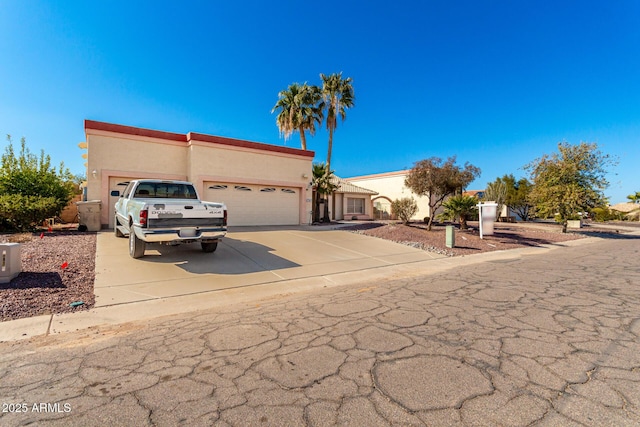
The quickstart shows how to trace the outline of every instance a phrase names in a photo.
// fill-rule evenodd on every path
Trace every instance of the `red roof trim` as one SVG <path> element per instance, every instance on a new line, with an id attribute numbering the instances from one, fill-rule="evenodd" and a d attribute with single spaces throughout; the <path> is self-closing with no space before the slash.
<path id="1" fill-rule="evenodd" d="M 180 134 L 135 127 L 96 121 L 90 120 L 84 120 L 85 129 L 90 129 L 139 136 L 149 137 L 163 139 L 173 141 L 187 142 L 193 140 L 217 144 L 267 151 L 303 156 L 313 158 L 316 154 L 312 151 L 298 149 L 267 144 L 236 139 L 191 132 L 188 134 Z"/>
<path id="2" fill-rule="evenodd" d="M 304 156 L 313 158 L 315 154 L 313 151 L 304 150 L 255 142 L 224 137 L 202 134 L 191 132 L 187 135 L 188 142 L 194 140 L 211 143 L 246 148 L 276 152 Z"/>
<path id="3" fill-rule="evenodd" d="M 89 120 L 85 120 L 85 130 L 89 129 L 112 132 L 140 136 L 150 137 L 174 141 L 187 142 L 187 137 L 183 134 L 172 133 L 128 126 L 121 125 Z"/>

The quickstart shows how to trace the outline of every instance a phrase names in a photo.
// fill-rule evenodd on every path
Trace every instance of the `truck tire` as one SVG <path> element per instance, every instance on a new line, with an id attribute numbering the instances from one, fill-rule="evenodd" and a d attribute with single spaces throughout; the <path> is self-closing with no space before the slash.
<path id="1" fill-rule="evenodd" d="M 201 245 L 203 252 L 207 253 L 211 253 L 216 251 L 215 250 L 217 249 L 218 242 L 201 242 Z"/>
<path id="2" fill-rule="evenodd" d="M 116 215 L 116 217 L 114 219 L 114 233 L 116 238 L 123 238 L 124 236 L 124 235 L 118 228 L 119 224 L 120 225 Z"/>
<path id="3" fill-rule="evenodd" d="M 132 258 L 140 258 L 144 256 L 145 246 L 145 242 L 141 240 L 136 236 L 135 232 L 132 227 L 130 227 L 129 238 L 129 253 Z"/>

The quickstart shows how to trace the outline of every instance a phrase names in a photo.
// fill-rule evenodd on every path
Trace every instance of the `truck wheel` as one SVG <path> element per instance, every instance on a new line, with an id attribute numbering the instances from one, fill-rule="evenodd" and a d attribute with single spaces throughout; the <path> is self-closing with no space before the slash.
<path id="1" fill-rule="evenodd" d="M 203 252 L 207 253 L 211 253 L 215 251 L 217 248 L 218 243 L 216 242 L 202 242 L 201 245 Z"/>
<path id="2" fill-rule="evenodd" d="M 140 258 L 144 256 L 145 246 L 145 242 L 141 240 L 136 236 L 135 232 L 131 226 L 129 234 L 129 253 L 132 258 Z"/>
<path id="3" fill-rule="evenodd" d="M 116 238 L 123 238 L 124 236 L 124 235 L 118 228 L 119 224 L 119 220 L 115 216 L 114 223 L 114 233 Z"/>

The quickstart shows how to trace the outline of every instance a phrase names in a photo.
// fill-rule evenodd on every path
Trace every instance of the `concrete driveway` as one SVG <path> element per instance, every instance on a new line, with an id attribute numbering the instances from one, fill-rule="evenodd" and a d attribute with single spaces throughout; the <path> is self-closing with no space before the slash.
<path id="1" fill-rule="evenodd" d="M 148 245 L 145 257 L 141 259 L 132 259 L 128 254 L 128 240 L 116 238 L 112 233 L 99 233 L 97 241 L 95 293 L 96 297 L 96 307 L 100 307 L 204 293 L 290 281 L 310 280 L 348 272 L 354 273 L 361 272 L 363 282 L 374 269 L 396 265 L 418 263 L 444 257 L 439 255 L 383 240 L 338 230 L 303 227 L 239 227 L 232 229 L 219 245 L 217 251 L 212 254 L 202 253 L 199 244 L 175 246 Z"/>

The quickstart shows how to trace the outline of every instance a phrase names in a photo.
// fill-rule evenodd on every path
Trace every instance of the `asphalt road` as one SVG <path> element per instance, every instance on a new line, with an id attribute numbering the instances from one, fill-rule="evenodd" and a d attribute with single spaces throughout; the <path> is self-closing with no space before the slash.
<path id="1" fill-rule="evenodd" d="M 366 281 L 361 284 L 300 293 L 210 310 L 103 328 L 0 344 L 0 425 L 59 425 L 134 426 L 153 425 L 324 426 L 328 425 L 567 426 L 640 426 L 640 238 L 624 236 L 593 243 L 556 249 L 518 259 L 477 264 L 442 273 L 395 281 Z"/>

